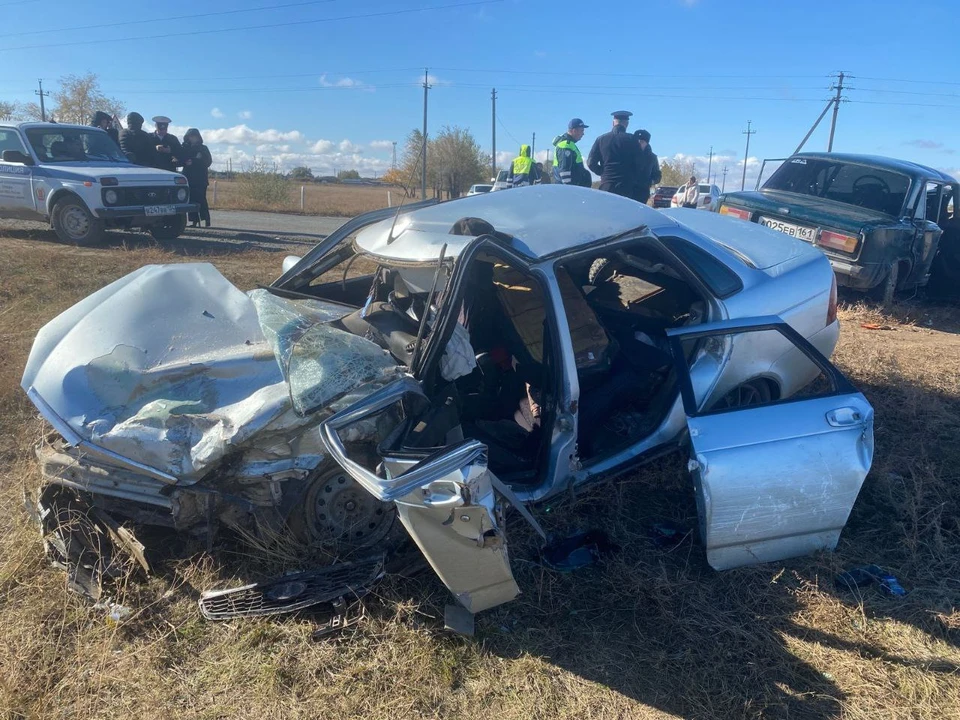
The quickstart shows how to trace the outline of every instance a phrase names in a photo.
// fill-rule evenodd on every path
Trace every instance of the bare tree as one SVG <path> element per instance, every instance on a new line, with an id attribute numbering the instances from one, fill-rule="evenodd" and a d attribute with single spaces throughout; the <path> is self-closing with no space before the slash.
<path id="1" fill-rule="evenodd" d="M 690 176 L 695 175 L 695 164 L 693 160 L 663 160 L 661 163 L 661 185 L 670 186 L 682 186 L 687 182 Z"/>
<path id="2" fill-rule="evenodd" d="M 0 120 L 8 121 L 19 117 L 20 111 L 19 103 L 4 101 L 0 101 Z"/>
<path id="3" fill-rule="evenodd" d="M 54 106 L 51 113 L 58 121 L 82 124 L 88 123 L 95 112 L 101 110 L 111 115 L 122 116 L 125 109 L 122 103 L 116 99 L 105 96 L 100 87 L 98 77 L 91 72 L 84 75 L 67 75 L 60 78 L 59 87 L 52 95 Z"/>
<path id="4" fill-rule="evenodd" d="M 455 198 L 467 191 L 472 184 L 482 181 L 490 161 L 488 156 L 481 152 L 479 145 L 469 130 L 455 126 L 444 126 L 430 144 L 428 155 L 431 159 L 431 164 L 428 170 L 428 179 L 441 193 L 446 191 L 448 198 Z"/>

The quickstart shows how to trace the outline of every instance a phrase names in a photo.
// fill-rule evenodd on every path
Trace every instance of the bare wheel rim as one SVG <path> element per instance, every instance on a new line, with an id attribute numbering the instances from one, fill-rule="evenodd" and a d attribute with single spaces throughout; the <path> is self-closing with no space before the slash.
<path id="1" fill-rule="evenodd" d="M 318 542 L 331 542 L 343 548 L 367 548 L 383 539 L 392 527 L 395 513 L 390 505 L 380 502 L 343 471 L 334 471 L 321 476 L 314 481 L 308 494 L 305 510 L 307 527 L 311 540 Z"/>
<path id="2" fill-rule="evenodd" d="M 60 218 L 62 226 L 67 233 L 72 238 L 81 238 L 86 236 L 90 230 L 90 218 L 84 209 L 75 205 L 69 205 L 61 210 Z"/>
<path id="3" fill-rule="evenodd" d="M 762 385 L 755 381 L 750 381 L 740 385 L 733 390 L 724 397 L 717 406 L 719 408 L 736 408 L 753 406 L 769 402 L 771 398 L 769 389 L 766 385 Z"/>

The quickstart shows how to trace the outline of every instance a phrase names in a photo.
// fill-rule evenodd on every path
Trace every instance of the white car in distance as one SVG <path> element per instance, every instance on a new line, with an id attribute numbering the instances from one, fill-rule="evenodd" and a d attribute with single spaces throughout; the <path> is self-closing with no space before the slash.
<path id="1" fill-rule="evenodd" d="M 720 191 L 716 185 L 699 183 L 699 195 L 697 203 L 697 209 L 712 211 L 717 210 Z M 685 186 L 681 186 L 671 200 L 671 208 L 683 207 L 683 194 L 685 190 Z"/>

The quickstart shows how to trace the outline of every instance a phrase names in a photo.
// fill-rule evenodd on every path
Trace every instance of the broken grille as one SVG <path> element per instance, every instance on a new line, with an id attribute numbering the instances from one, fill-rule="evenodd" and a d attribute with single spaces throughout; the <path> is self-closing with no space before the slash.
<path id="1" fill-rule="evenodd" d="M 209 620 L 221 620 L 239 617 L 263 616 L 292 612 L 342 597 L 363 596 L 383 576 L 383 558 L 379 557 L 371 560 L 339 563 L 322 569 L 291 574 L 273 580 L 225 590 L 205 592 L 199 602 L 202 615 Z"/>

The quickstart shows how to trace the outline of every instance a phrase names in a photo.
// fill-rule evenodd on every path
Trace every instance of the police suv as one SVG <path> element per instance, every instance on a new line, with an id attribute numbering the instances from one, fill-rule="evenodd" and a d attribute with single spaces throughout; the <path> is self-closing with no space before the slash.
<path id="1" fill-rule="evenodd" d="M 182 233 L 186 225 L 186 213 L 197 210 L 198 205 L 189 203 L 188 179 L 178 173 L 135 165 L 128 161 L 117 145 L 103 130 L 87 126 L 51 123 L 0 124 L 0 218 L 48 221 L 62 241 L 84 246 L 99 241 L 107 228 L 145 228 L 157 240 L 173 240 Z"/>

